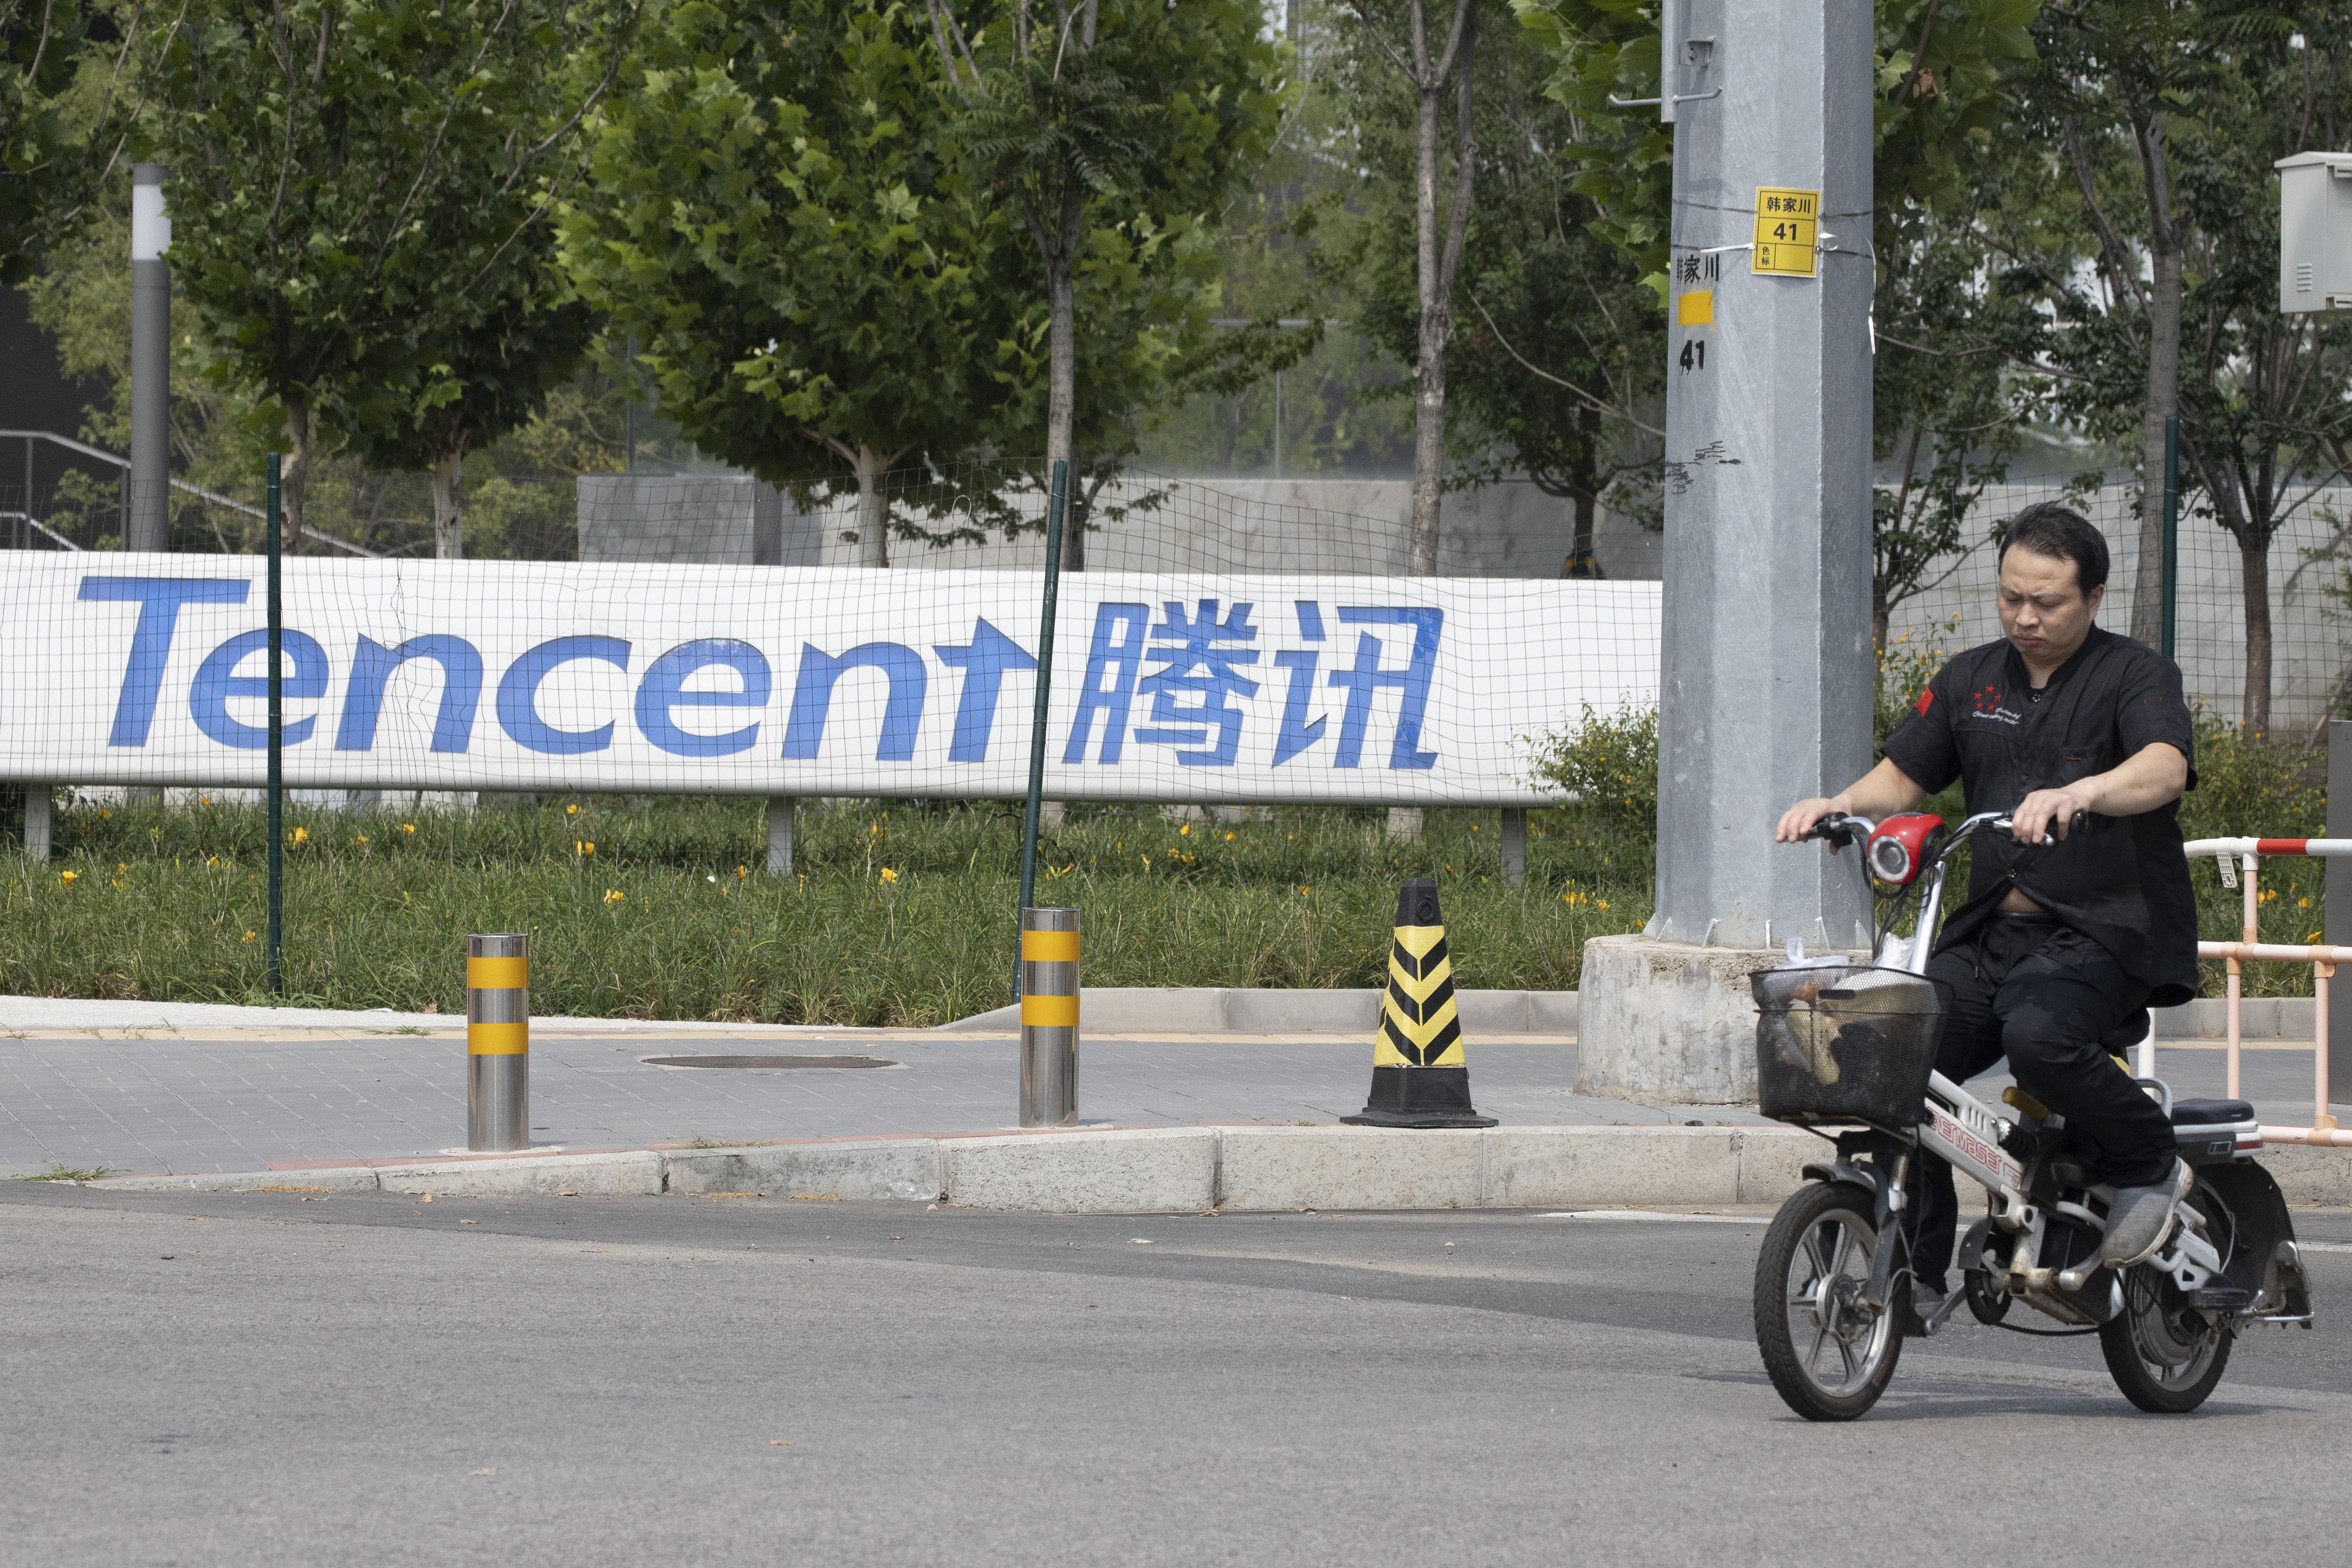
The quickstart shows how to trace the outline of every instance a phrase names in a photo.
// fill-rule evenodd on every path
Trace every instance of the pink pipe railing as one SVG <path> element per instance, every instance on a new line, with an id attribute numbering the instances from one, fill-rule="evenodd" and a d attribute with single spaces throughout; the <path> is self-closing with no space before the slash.
<path id="1" fill-rule="evenodd" d="M 2226 964 L 2227 1096 L 2241 1097 L 2242 965 L 2250 962 L 2310 963 L 2314 970 L 2315 1114 L 2310 1128 L 2263 1126 L 2264 1141 L 2352 1148 L 2352 1131 L 2340 1131 L 2328 1109 L 2329 1044 L 2328 1034 L 2329 987 L 2338 963 L 2352 962 L 2352 947 L 2266 943 L 2258 941 L 2258 889 L 2260 859 L 2265 856 L 2352 857 L 2352 839 L 2242 837 L 2193 840 L 2183 847 L 2191 859 L 2209 856 L 2219 861 L 2225 881 L 2241 875 L 2243 893 L 2242 941 L 2225 942 L 2199 942 L 2200 958 L 2223 960 Z"/>

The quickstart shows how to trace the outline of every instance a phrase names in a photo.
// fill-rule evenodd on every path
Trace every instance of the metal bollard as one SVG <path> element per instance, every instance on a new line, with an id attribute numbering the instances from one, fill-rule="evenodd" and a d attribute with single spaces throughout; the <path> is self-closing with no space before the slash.
<path id="1" fill-rule="evenodd" d="M 477 1152 L 529 1149 L 529 1009 L 527 938 L 524 934 L 476 934 L 468 937 L 467 963 L 468 1149 Z"/>
<path id="2" fill-rule="evenodd" d="M 1076 1121 L 1077 1060 L 1079 1013 L 1079 910 L 1072 907 L 1022 910 L 1022 969 L 1020 1126 L 1028 1127 L 1066 1126 Z"/>

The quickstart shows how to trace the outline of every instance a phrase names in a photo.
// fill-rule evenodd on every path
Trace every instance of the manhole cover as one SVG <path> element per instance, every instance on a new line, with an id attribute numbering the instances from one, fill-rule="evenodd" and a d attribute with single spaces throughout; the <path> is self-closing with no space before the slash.
<path id="1" fill-rule="evenodd" d="M 674 1068 L 753 1069 L 831 1068 L 875 1068 L 898 1066 L 895 1061 L 864 1055 L 800 1055 L 776 1056 L 727 1055 L 688 1055 L 681 1056 L 657 1056 L 640 1058 L 646 1064 Z"/>

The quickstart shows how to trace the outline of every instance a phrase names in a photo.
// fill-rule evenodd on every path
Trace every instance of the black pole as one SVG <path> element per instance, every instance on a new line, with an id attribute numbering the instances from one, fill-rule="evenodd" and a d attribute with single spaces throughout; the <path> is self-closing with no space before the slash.
<path id="1" fill-rule="evenodd" d="M 2176 658 L 2178 556 L 2178 530 L 2179 494 L 2179 421 L 2178 416 L 2168 416 L 2166 425 L 2163 504 L 2161 654 L 2168 658 Z"/>
<path id="2" fill-rule="evenodd" d="M 1052 468 L 1046 535 L 1046 561 L 1035 684 L 1028 789 L 1026 796 L 1020 888 L 1020 910 L 1031 908 L 1034 896 L 1045 761 L 1062 536 L 1066 508 L 1067 462 L 1056 459 Z M 1021 966 L 1017 937 L 1013 975 L 1013 1001 L 1021 1001 Z"/>
<path id="3" fill-rule="evenodd" d="M 268 826 L 266 984 L 271 995 L 282 994 L 283 789 L 282 768 L 282 655 L 280 454 L 273 452 L 268 455 L 267 485 L 268 746 L 267 812 Z"/>

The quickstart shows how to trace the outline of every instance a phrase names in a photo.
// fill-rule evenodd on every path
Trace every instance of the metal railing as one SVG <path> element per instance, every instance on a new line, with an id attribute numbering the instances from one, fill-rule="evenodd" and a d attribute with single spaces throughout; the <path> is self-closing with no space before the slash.
<path id="1" fill-rule="evenodd" d="M 25 442 L 26 510 L 18 513 L 0 513 L 0 518 L 14 518 L 26 523 L 68 550 L 80 552 L 83 548 L 45 526 L 30 515 L 30 499 L 34 490 L 35 442 L 44 440 L 86 458 L 111 464 L 128 474 L 130 459 L 94 446 L 48 431 L 0 429 L 0 439 L 21 439 Z M 266 518 L 263 510 L 173 476 L 169 481 L 173 489 L 257 519 Z M 315 528 L 307 528 L 304 531 L 328 544 L 361 557 L 380 558 L 382 553 Z M 127 518 L 128 498 L 124 501 Z"/>
<path id="2" fill-rule="evenodd" d="M 2329 986 L 2339 963 L 2352 963 L 2352 947 L 2260 942 L 2258 921 L 2259 866 L 2263 857 L 2352 857 L 2352 839 L 2229 837 L 2189 841 L 2183 847 L 2191 859 L 2210 857 L 2217 862 L 2225 887 L 2243 887 L 2242 940 L 2224 942 L 2199 942 L 2200 959 L 2220 959 L 2226 963 L 2227 1096 L 2240 1099 L 2243 964 L 2247 963 L 2296 963 L 2311 964 L 2314 973 L 2315 1113 L 2310 1128 L 2263 1126 L 2264 1141 L 2352 1148 L 2352 1131 L 2339 1130 L 2329 1110 Z"/>

